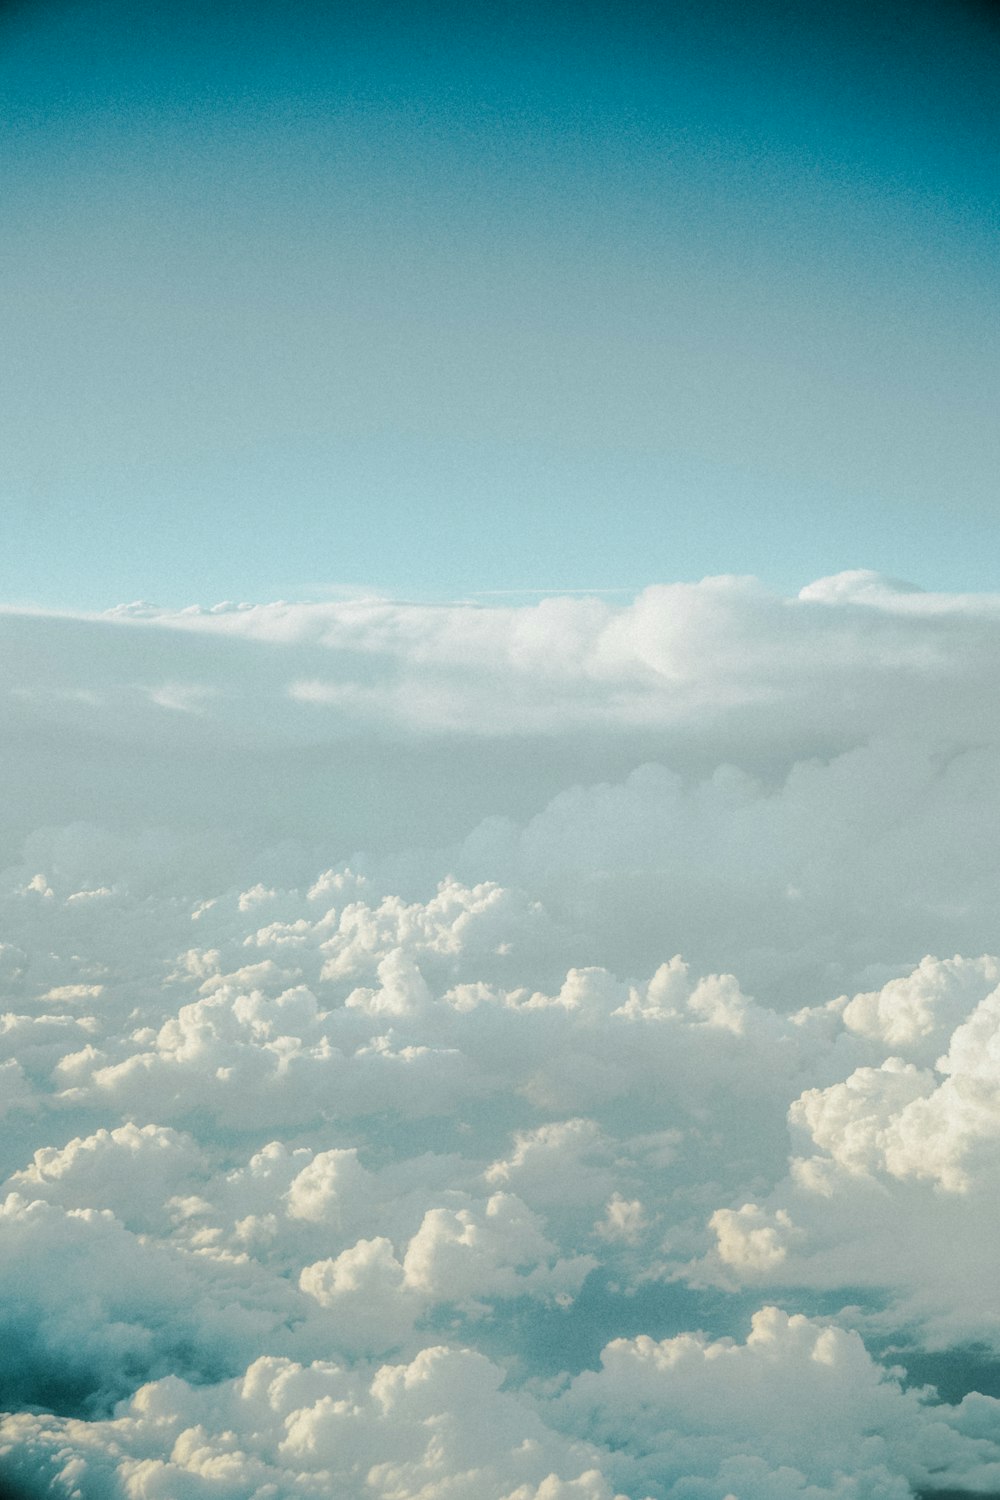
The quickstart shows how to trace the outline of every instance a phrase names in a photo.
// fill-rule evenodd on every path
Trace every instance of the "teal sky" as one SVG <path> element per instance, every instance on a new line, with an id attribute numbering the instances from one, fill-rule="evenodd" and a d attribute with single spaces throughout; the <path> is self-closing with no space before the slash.
<path id="1" fill-rule="evenodd" d="M 167 605 L 227 598 L 319 597 L 345 587 L 430 599 L 500 591 L 639 587 L 654 580 L 751 571 L 784 588 L 849 567 L 872 567 L 937 588 L 993 588 L 1000 544 L 996 214 L 1000 34 L 986 6 L 762 4 L 562 5 L 124 5 L 108 2 L 14 5 L 0 21 L 0 79 L 4 102 L 0 482 L 5 523 L 0 598 L 15 603 L 96 609 L 141 596 Z"/>

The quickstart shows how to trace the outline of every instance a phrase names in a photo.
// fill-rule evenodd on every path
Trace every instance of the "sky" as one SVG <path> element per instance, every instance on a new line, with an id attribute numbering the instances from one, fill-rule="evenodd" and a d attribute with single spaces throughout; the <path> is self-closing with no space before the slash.
<path id="1" fill-rule="evenodd" d="M 1000 933 L 1000 591 L 997 587 L 996 195 L 1000 27 L 987 4 L 432 4 L 15 3 L 0 6 L 3 356 L 0 412 L 0 1500 L 1000 1500 Z"/>
<path id="2" fill-rule="evenodd" d="M 970 4 L 583 4 L 180 5 L 38 0 L 2 12 L 4 340 L 0 490 L 7 523 L 0 594 L 13 604 L 97 610 L 142 597 L 164 606 L 373 592 L 417 600 L 608 588 L 625 599 L 649 582 L 738 571 L 788 590 L 847 568 L 870 567 L 934 588 L 988 589 L 998 537 L 996 198 L 1000 31 L 990 6 Z"/>

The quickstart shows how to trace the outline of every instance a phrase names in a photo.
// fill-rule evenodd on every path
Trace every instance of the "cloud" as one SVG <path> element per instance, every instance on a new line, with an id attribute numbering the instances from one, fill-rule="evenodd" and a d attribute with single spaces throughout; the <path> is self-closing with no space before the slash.
<path id="1" fill-rule="evenodd" d="M 749 1500 L 907 1500 L 913 1484 L 957 1485 L 982 1494 L 1000 1475 L 996 1400 L 970 1396 L 957 1407 L 938 1404 L 873 1364 L 856 1334 L 769 1307 L 757 1312 L 747 1341 L 710 1342 L 700 1335 L 613 1341 L 603 1352 L 600 1370 L 581 1374 L 559 1394 L 518 1395 L 502 1390 L 503 1371 L 473 1350 L 430 1346 L 410 1361 L 370 1367 L 260 1357 L 237 1379 L 197 1388 L 174 1376 L 143 1387 L 108 1420 L 90 1423 L 31 1414 L 6 1418 L 0 1431 L 0 1451 L 10 1477 L 41 1476 L 97 1500 L 123 1496 L 144 1500 L 207 1500 L 212 1497 L 409 1496 L 432 1500 L 611 1500 L 614 1494 L 671 1500 L 739 1494 Z M 382 1252 L 368 1250 L 369 1268 Z"/>
<path id="2" fill-rule="evenodd" d="M 980 1396 L 956 1409 L 930 1404 L 924 1391 L 903 1389 L 896 1378 L 872 1362 L 857 1334 L 767 1306 L 756 1314 L 745 1343 L 687 1334 L 657 1342 L 647 1337 L 614 1341 L 603 1351 L 600 1371 L 580 1374 L 556 1403 L 560 1423 L 569 1431 L 585 1431 L 616 1455 L 609 1465 L 617 1483 L 664 1498 L 741 1496 L 751 1500 L 834 1497 L 907 1500 L 913 1485 L 957 1485 L 981 1492 L 1000 1478 L 1000 1446 L 980 1438 L 987 1420 L 997 1421 L 1000 1405 Z"/>
<path id="3" fill-rule="evenodd" d="M 995 1279 L 1000 965 L 995 957 L 998 601 L 927 595 L 869 574 L 849 574 L 781 599 L 746 578 L 652 588 L 627 605 L 568 597 L 524 607 L 405 606 L 375 599 L 68 620 L 3 614 L 0 682 L 13 726 L 0 745 L 8 797 L 0 817 L 0 1293 L 5 1344 L 3 1462 L 9 1481 L 89 1500 L 338 1496 L 369 1500 L 908 1500 L 915 1489 L 998 1490 L 997 1415 L 965 1346 L 1000 1352 L 990 1293 Z M 937 1350 L 957 1362 L 966 1399 L 944 1404 L 896 1370 Z"/>
<path id="4" fill-rule="evenodd" d="M 714 1240 L 706 1256 L 693 1261 L 687 1274 L 723 1285 L 869 1289 L 873 1304 L 857 1313 L 860 1324 L 875 1333 L 893 1330 L 907 1349 L 923 1341 L 935 1349 L 973 1343 L 1000 1349 L 1000 1329 L 983 1292 L 990 1275 L 993 1206 L 998 1188 L 998 1122 L 994 1056 L 998 1007 L 994 958 L 939 960 L 927 957 L 902 979 L 794 1016 L 792 1025 L 810 1033 L 822 1027 L 827 1041 L 818 1066 L 832 1076 L 789 1101 L 790 1165 L 759 1198 L 716 1208 L 707 1221 Z M 940 1052 L 933 1063 L 913 1062 L 891 1050 L 902 1043 L 917 1057 Z M 874 1055 L 860 1060 L 855 1049 L 861 1039 Z"/>
<path id="5" fill-rule="evenodd" d="M 547 908 L 549 933 L 537 932 L 540 963 L 563 932 L 560 961 L 635 969 L 682 950 L 701 968 L 724 967 L 789 1006 L 896 972 L 924 951 L 976 953 L 990 947 L 999 883 L 988 836 L 999 786 L 997 600 L 909 592 L 869 574 L 838 576 L 784 599 L 743 578 L 649 588 L 628 605 L 568 597 L 517 608 L 404 605 L 375 600 L 85 618 L 0 616 L 6 654 L 1 683 L 19 728 L 0 748 L 9 796 L 0 820 L 0 861 L 51 884 L 68 882 L 78 905 L 115 906 L 119 889 L 205 893 L 302 885 L 325 865 L 366 875 L 374 902 L 425 903 L 443 876 Z M 198 713 L 178 712 L 149 697 L 157 680 L 176 693 L 197 689 Z M 332 683 L 330 701 L 301 701 L 295 683 Z M 272 919 L 260 922 L 261 943 L 296 940 Z"/>
<path id="6" fill-rule="evenodd" d="M 211 1387 L 193 1387 L 174 1377 L 144 1387 L 108 1422 L 88 1424 L 27 1415 L 6 1419 L 0 1449 L 19 1456 L 6 1467 L 12 1478 L 58 1477 L 94 1500 L 216 1500 L 280 1500 L 310 1496 L 378 1497 L 421 1496 L 423 1500 L 614 1500 L 596 1465 L 594 1448 L 551 1431 L 529 1405 L 500 1390 L 503 1372 L 476 1352 L 431 1346 L 410 1362 L 364 1371 L 326 1362 L 303 1366 L 285 1359 L 261 1358 L 239 1379 Z"/>
<path id="7" fill-rule="evenodd" d="M 927 956 L 910 973 L 884 985 L 881 989 L 855 995 L 844 1008 L 844 1024 L 859 1034 L 885 1043 L 893 1052 L 930 1063 L 943 1051 L 954 1027 L 965 1018 L 976 1002 L 988 996 L 1000 980 L 1000 968 L 990 956 L 971 961 L 960 957 L 943 961 Z"/>
<path id="8" fill-rule="evenodd" d="M 101 1129 L 89 1137 L 74 1137 L 63 1147 L 43 1147 L 35 1151 L 31 1165 L 11 1175 L 9 1186 L 31 1200 L 43 1200 L 75 1211 L 92 1207 L 111 1211 L 131 1228 L 154 1228 L 163 1224 L 165 1203 L 183 1189 L 190 1192 L 206 1175 L 202 1154 L 193 1139 L 168 1128 L 129 1123 L 111 1130 Z"/>
<path id="9" fill-rule="evenodd" d="M 994 989 L 974 1007 L 952 1034 L 950 1046 L 933 1069 L 921 1069 L 892 1055 L 877 1068 L 859 1068 L 842 1082 L 825 1089 L 807 1091 L 793 1104 L 791 1119 L 809 1132 L 813 1141 L 850 1172 L 881 1171 L 897 1179 L 924 1178 L 953 1193 L 968 1190 L 978 1169 L 991 1174 L 996 1158 L 995 1144 L 1000 1138 L 1000 990 Z"/>
<path id="10" fill-rule="evenodd" d="M 570 1300 L 595 1262 L 589 1256 L 555 1259 L 555 1247 L 547 1240 L 535 1215 L 513 1194 L 496 1193 L 480 1207 L 439 1208 L 429 1211 L 407 1249 L 403 1264 L 405 1284 L 436 1300 L 465 1302 L 483 1295 L 516 1296 L 531 1292 Z"/>
<path id="11" fill-rule="evenodd" d="M 357 802 L 335 810 L 333 829 L 386 839 L 388 811 L 408 838 L 421 828 L 433 839 L 462 823 L 495 811 L 532 811 L 574 780 L 601 780 L 601 768 L 623 772 L 660 754 L 711 766 L 741 755 L 772 771 L 817 753 L 828 758 L 876 738 L 913 736 L 933 744 L 996 743 L 997 601 L 904 593 L 872 581 L 825 580 L 792 599 L 772 595 L 751 579 L 723 578 L 648 588 L 631 603 L 617 607 L 593 598 L 547 599 L 526 607 L 419 606 L 372 600 L 71 619 L 5 613 L 3 689 L 22 726 L 6 762 L 28 796 L 22 828 L 65 822 L 60 806 L 98 822 L 112 801 L 124 819 L 172 828 L 236 819 L 259 834 L 280 811 L 280 839 L 304 836 L 309 801 L 329 790 L 325 767 Z M 402 773 L 407 786 L 447 788 L 450 803 L 423 820 L 399 798 L 381 807 L 369 793 L 374 775 L 384 795 Z M 44 793 L 23 781 L 22 737 L 33 738 L 36 764 L 48 772 Z M 73 780 L 66 739 L 91 768 L 90 781 Z M 187 767 L 183 786 L 168 777 L 178 759 Z M 374 738 L 373 753 L 359 758 L 351 746 Z M 493 784 L 472 787 L 468 778 L 486 770 Z M 223 759 L 230 780 L 208 773 Z M 535 740 L 529 757 L 517 744 Z"/>
<path id="12" fill-rule="evenodd" d="M 771 1216 L 752 1203 L 746 1203 L 737 1210 L 718 1209 L 708 1222 L 716 1237 L 719 1258 L 727 1265 L 744 1272 L 774 1273 L 786 1259 L 788 1241 L 794 1233 L 794 1226 L 787 1212 L 779 1209 Z"/>

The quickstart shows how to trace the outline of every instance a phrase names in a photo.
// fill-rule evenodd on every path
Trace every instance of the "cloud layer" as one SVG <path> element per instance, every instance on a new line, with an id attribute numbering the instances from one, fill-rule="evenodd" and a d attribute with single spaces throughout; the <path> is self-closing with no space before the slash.
<path id="1" fill-rule="evenodd" d="M 0 1113 L 0 1304 L 5 1348 L 0 1473 L 29 1492 L 93 1500 L 263 1500 L 336 1494 L 355 1500 L 904 1500 L 913 1494 L 1000 1492 L 1000 1322 L 991 1314 L 1000 1133 L 1000 984 L 991 826 L 997 798 L 997 601 L 930 596 L 857 573 L 813 585 L 791 601 L 734 578 L 649 590 L 627 609 L 567 598 L 516 611 L 355 603 L 179 612 L 133 608 L 101 621 L 5 615 L 6 758 L 13 804 L 0 831 Z M 945 1355 L 961 1373 L 941 1399 L 920 1372 Z"/>

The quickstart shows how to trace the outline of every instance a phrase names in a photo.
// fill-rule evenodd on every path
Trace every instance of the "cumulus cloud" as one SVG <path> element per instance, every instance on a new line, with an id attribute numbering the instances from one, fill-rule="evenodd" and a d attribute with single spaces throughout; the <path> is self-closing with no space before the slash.
<path id="1" fill-rule="evenodd" d="M 992 838 L 999 764 L 997 600 L 927 595 L 869 574 L 845 574 L 783 599 L 742 578 L 650 589 L 626 607 L 566 598 L 523 609 L 404 606 L 377 600 L 178 612 L 141 609 L 98 620 L 0 616 L 7 645 L 0 685 L 19 730 L 0 744 L 9 796 L 0 820 L 0 1291 L 5 1349 L 2 1474 L 33 1493 L 101 1500 L 327 1496 L 379 1500 L 904 1500 L 918 1492 L 1000 1490 L 997 1412 L 962 1349 L 1000 1352 L 1000 1324 L 991 1312 L 1000 1163 L 1000 963 L 991 955 L 1000 889 Z M 934 1350 L 959 1363 L 964 1399 L 944 1404 L 904 1372 Z"/>
<path id="2" fill-rule="evenodd" d="M 974 1175 L 994 1172 L 1000 1131 L 1000 991 L 993 989 L 953 1031 L 948 1049 L 933 1069 L 923 1069 L 892 1055 L 879 1066 L 858 1068 L 841 1083 L 805 1092 L 793 1105 L 791 1116 L 834 1161 L 849 1171 L 881 1171 L 896 1179 L 926 1178 L 946 1190 L 961 1192 L 970 1189 Z"/>
<path id="3" fill-rule="evenodd" d="M 852 1031 L 887 1045 L 892 1051 L 929 1063 L 942 1053 L 955 1026 L 963 1020 L 976 1003 L 994 990 L 1000 978 L 1000 970 L 994 958 L 938 960 L 928 955 L 910 973 L 891 981 L 877 990 L 858 994 L 848 1001 L 843 1010 L 844 1022 Z"/>
<path id="4" fill-rule="evenodd" d="M 614 1500 L 596 1464 L 593 1446 L 565 1438 L 546 1426 L 531 1406 L 500 1390 L 504 1373 L 475 1351 L 428 1347 L 409 1363 L 356 1371 L 328 1361 L 302 1366 L 286 1359 L 260 1358 L 238 1379 L 213 1387 L 193 1387 L 174 1376 L 143 1388 L 110 1420 L 93 1424 L 30 1416 L 7 1418 L 0 1441 L 10 1478 L 50 1478 L 66 1495 L 76 1490 L 97 1500 L 215 1500 L 289 1500 L 293 1497 L 420 1496 L 425 1500 Z"/>
<path id="5" fill-rule="evenodd" d="M 756 1314 L 748 1340 L 711 1342 L 699 1335 L 614 1341 L 603 1351 L 600 1370 L 581 1374 L 560 1393 L 509 1393 L 499 1367 L 472 1350 L 430 1346 L 408 1362 L 371 1367 L 260 1357 L 238 1378 L 206 1388 L 172 1377 L 144 1386 L 109 1419 L 88 1423 L 33 1414 L 7 1417 L 0 1428 L 0 1449 L 9 1477 L 40 1476 L 68 1494 L 148 1500 L 339 1495 L 453 1500 L 624 1500 L 623 1494 L 665 1500 L 697 1497 L 799 1500 L 906 1500 L 915 1484 L 957 1484 L 981 1494 L 1000 1477 L 996 1401 L 977 1395 L 955 1407 L 934 1403 L 926 1390 L 904 1390 L 896 1376 L 874 1365 L 856 1334 L 769 1307 Z"/>
<path id="6" fill-rule="evenodd" d="M 556 1403 L 558 1419 L 568 1430 L 585 1430 L 616 1454 L 608 1468 L 634 1492 L 669 1497 L 740 1495 L 748 1500 L 810 1496 L 906 1500 L 915 1485 L 951 1483 L 980 1493 L 1000 1479 L 1000 1445 L 981 1436 L 1000 1415 L 999 1403 L 980 1396 L 956 1409 L 931 1404 L 922 1390 L 903 1390 L 897 1379 L 873 1362 L 856 1334 L 768 1306 L 756 1314 L 747 1341 L 711 1341 L 690 1333 L 658 1342 L 648 1337 L 615 1341 L 603 1351 L 600 1370 L 581 1373 Z"/>
<path id="7" fill-rule="evenodd" d="M 922 1343 L 937 1349 L 970 1345 L 1000 1349 L 1000 1329 L 985 1291 L 993 1258 L 991 1223 L 1000 1179 L 994 1062 L 997 1004 L 994 959 L 923 959 L 908 976 L 850 998 L 844 997 L 792 1017 L 793 1027 L 826 1037 L 825 1052 L 815 1060 L 831 1076 L 789 1100 L 789 1172 L 757 1187 L 757 1199 L 720 1205 L 706 1220 L 713 1237 L 706 1255 L 693 1261 L 685 1274 L 717 1285 L 870 1290 L 872 1305 L 854 1312 L 859 1325 L 876 1333 L 894 1330 L 903 1348 Z M 926 1066 L 889 1050 L 903 1041 L 912 1057 L 936 1050 L 945 1049 Z M 861 1042 L 871 1050 L 866 1060 L 855 1051 Z"/>
<path id="8" fill-rule="evenodd" d="M 746 1203 L 737 1210 L 719 1209 L 711 1216 L 710 1227 L 715 1231 L 719 1259 L 740 1271 L 773 1273 L 786 1258 L 788 1240 L 794 1233 L 794 1227 L 788 1213 L 780 1209 L 769 1215 L 753 1203 Z"/>

